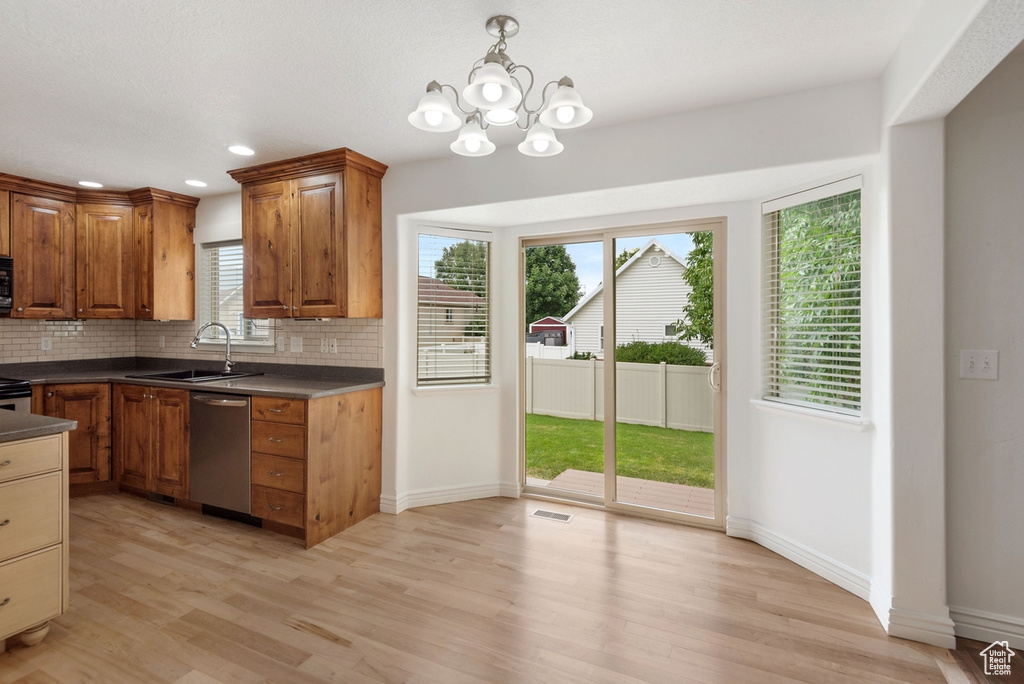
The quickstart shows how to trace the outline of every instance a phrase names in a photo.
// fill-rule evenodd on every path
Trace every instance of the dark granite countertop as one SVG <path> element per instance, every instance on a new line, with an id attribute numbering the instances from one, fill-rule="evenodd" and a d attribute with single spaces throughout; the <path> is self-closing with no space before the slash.
<path id="1" fill-rule="evenodd" d="M 158 359 L 139 357 L 129 358 L 0 365 L 0 377 L 29 380 L 34 384 L 70 384 L 92 382 L 112 382 L 212 392 L 303 399 L 311 399 L 384 386 L 383 369 L 370 368 L 315 366 L 280 364 L 237 363 L 234 368 L 235 372 L 258 373 L 263 374 L 230 379 L 191 383 L 171 380 L 130 378 L 125 375 L 186 369 L 218 370 L 224 363 L 190 359 Z"/>
<path id="2" fill-rule="evenodd" d="M 76 429 L 77 421 L 42 416 L 20 411 L 0 411 L 0 443 L 22 440 L 55 434 Z"/>

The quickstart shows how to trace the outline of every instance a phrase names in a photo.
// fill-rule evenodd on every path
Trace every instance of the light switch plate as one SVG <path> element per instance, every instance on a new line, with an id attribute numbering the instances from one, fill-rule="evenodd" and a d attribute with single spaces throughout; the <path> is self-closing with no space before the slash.
<path id="1" fill-rule="evenodd" d="M 321 338 L 320 343 L 320 353 L 328 353 L 328 342 L 327 338 Z"/>
<path id="2" fill-rule="evenodd" d="M 290 351 L 294 353 L 301 353 L 303 350 L 303 338 L 299 337 L 290 337 Z"/>
<path id="3" fill-rule="evenodd" d="M 159 339 L 159 347 L 164 349 L 165 345 L 165 336 L 160 334 Z"/>
<path id="4" fill-rule="evenodd" d="M 337 338 L 330 338 L 330 353 L 334 354 L 338 354 L 338 343 Z"/>
<path id="5" fill-rule="evenodd" d="M 40 349 L 43 351 L 48 351 L 52 350 L 53 346 L 53 337 L 42 337 L 40 343 Z"/>
<path id="6" fill-rule="evenodd" d="M 284 352 L 285 350 L 285 338 L 282 336 L 278 336 L 276 339 L 276 347 L 277 351 Z"/>
<path id="7" fill-rule="evenodd" d="M 998 350 L 961 350 L 960 361 L 960 378 L 994 380 L 998 380 Z"/>

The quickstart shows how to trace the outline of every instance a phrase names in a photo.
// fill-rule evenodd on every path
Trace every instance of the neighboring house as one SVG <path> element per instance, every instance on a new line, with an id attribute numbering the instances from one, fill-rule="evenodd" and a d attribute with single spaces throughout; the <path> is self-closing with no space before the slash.
<path id="1" fill-rule="evenodd" d="M 473 292 L 456 289 L 435 278 L 418 276 L 418 313 L 417 318 L 418 332 L 421 339 L 428 334 L 432 341 L 439 344 L 465 341 L 474 323 L 484 311 L 485 300 Z"/>
<path id="2" fill-rule="evenodd" d="M 656 239 L 652 239 L 616 271 L 617 309 L 617 343 L 622 344 L 637 340 L 654 343 L 677 340 L 675 323 L 682 317 L 691 289 L 683 278 L 686 268 L 682 260 Z M 605 343 L 603 325 L 603 284 L 593 289 L 562 319 L 574 329 L 575 351 L 603 354 Z M 686 343 L 706 351 L 706 347 L 695 341 Z"/>
<path id="3" fill-rule="evenodd" d="M 563 318 L 552 316 L 547 316 L 528 325 L 527 343 L 535 343 L 539 342 L 546 345 L 561 346 L 571 346 L 572 328 Z"/>

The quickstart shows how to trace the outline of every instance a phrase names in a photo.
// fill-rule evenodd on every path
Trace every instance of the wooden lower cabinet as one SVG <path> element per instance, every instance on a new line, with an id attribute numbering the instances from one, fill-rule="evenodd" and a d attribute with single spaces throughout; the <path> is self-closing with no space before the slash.
<path id="1" fill-rule="evenodd" d="M 84 383 L 80 384 L 62 384 L 42 385 L 42 415 L 78 421 L 78 428 L 69 434 L 70 485 L 112 481 L 111 447 L 111 399 L 109 383 Z"/>
<path id="2" fill-rule="evenodd" d="M 132 488 L 184 499 L 188 499 L 189 391 L 124 384 L 116 384 L 113 391 L 114 469 L 116 482 Z"/>
<path id="3" fill-rule="evenodd" d="M 298 530 L 308 549 L 379 511 L 381 486 L 381 389 L 376 388 L 304 401 L 255 396 L 252 400 L 252 515 L 270 523 Z"/>
<path id="4" fill-rule="evenodd" d="M 20 635 L 21 641 L 30 647 L 42 640 L 48 632 L 48 621 L 61 615 L 68 608 L 68 432 L 0 444 L 0 518 L 3 530 L 0 539 L 0 653 L 4 650 L 8 638 Z"/>

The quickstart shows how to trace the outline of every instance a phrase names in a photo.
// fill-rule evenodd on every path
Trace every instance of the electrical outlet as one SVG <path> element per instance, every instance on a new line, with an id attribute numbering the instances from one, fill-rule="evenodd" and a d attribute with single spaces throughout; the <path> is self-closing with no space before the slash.
<path id="1" fill-rule="evenodd" d="M 960 363 L 960 378 L 994 380 L 998 380 L 998 350 L 961 350 Z"/>
<path id="2" fill-rule="evenodd" d="M 334 354 L 338 354 L 338 342 L 336 338 L 330 338 L 330 353 Z"/>
<path id="3" fill-rule="evenodd" d="M 301 353 L 303 350 L 303 339 L 300 337 L 290 337 L 290 351 L 294 353 Z"/>
<path id="4" fill-rule="evenodd" d="M 159 339 L 159 347 L 164 349 L 165 345 L 165 336 L 160 334 Z"/>
<path id="5" fill-rule="evenodd" d="M 327 338 L 321 338 L 320 343 L 320 352 L 325 354 L 328 353 L 328 342 Z"/>
<path id="6" fill-rule="evenodd" d="M 40 343 L 40 349 L 43 351 L 48 351 L 52 350 L 53 346 L 53 337 L 42 337 Z"/>
<path id="7" fill-rule="evenodd" d="M 285 338 L 282 336 L 278 336 L 276 339 L 276 347 L 277 351 L 284 352 L 285 350 Z"/>

